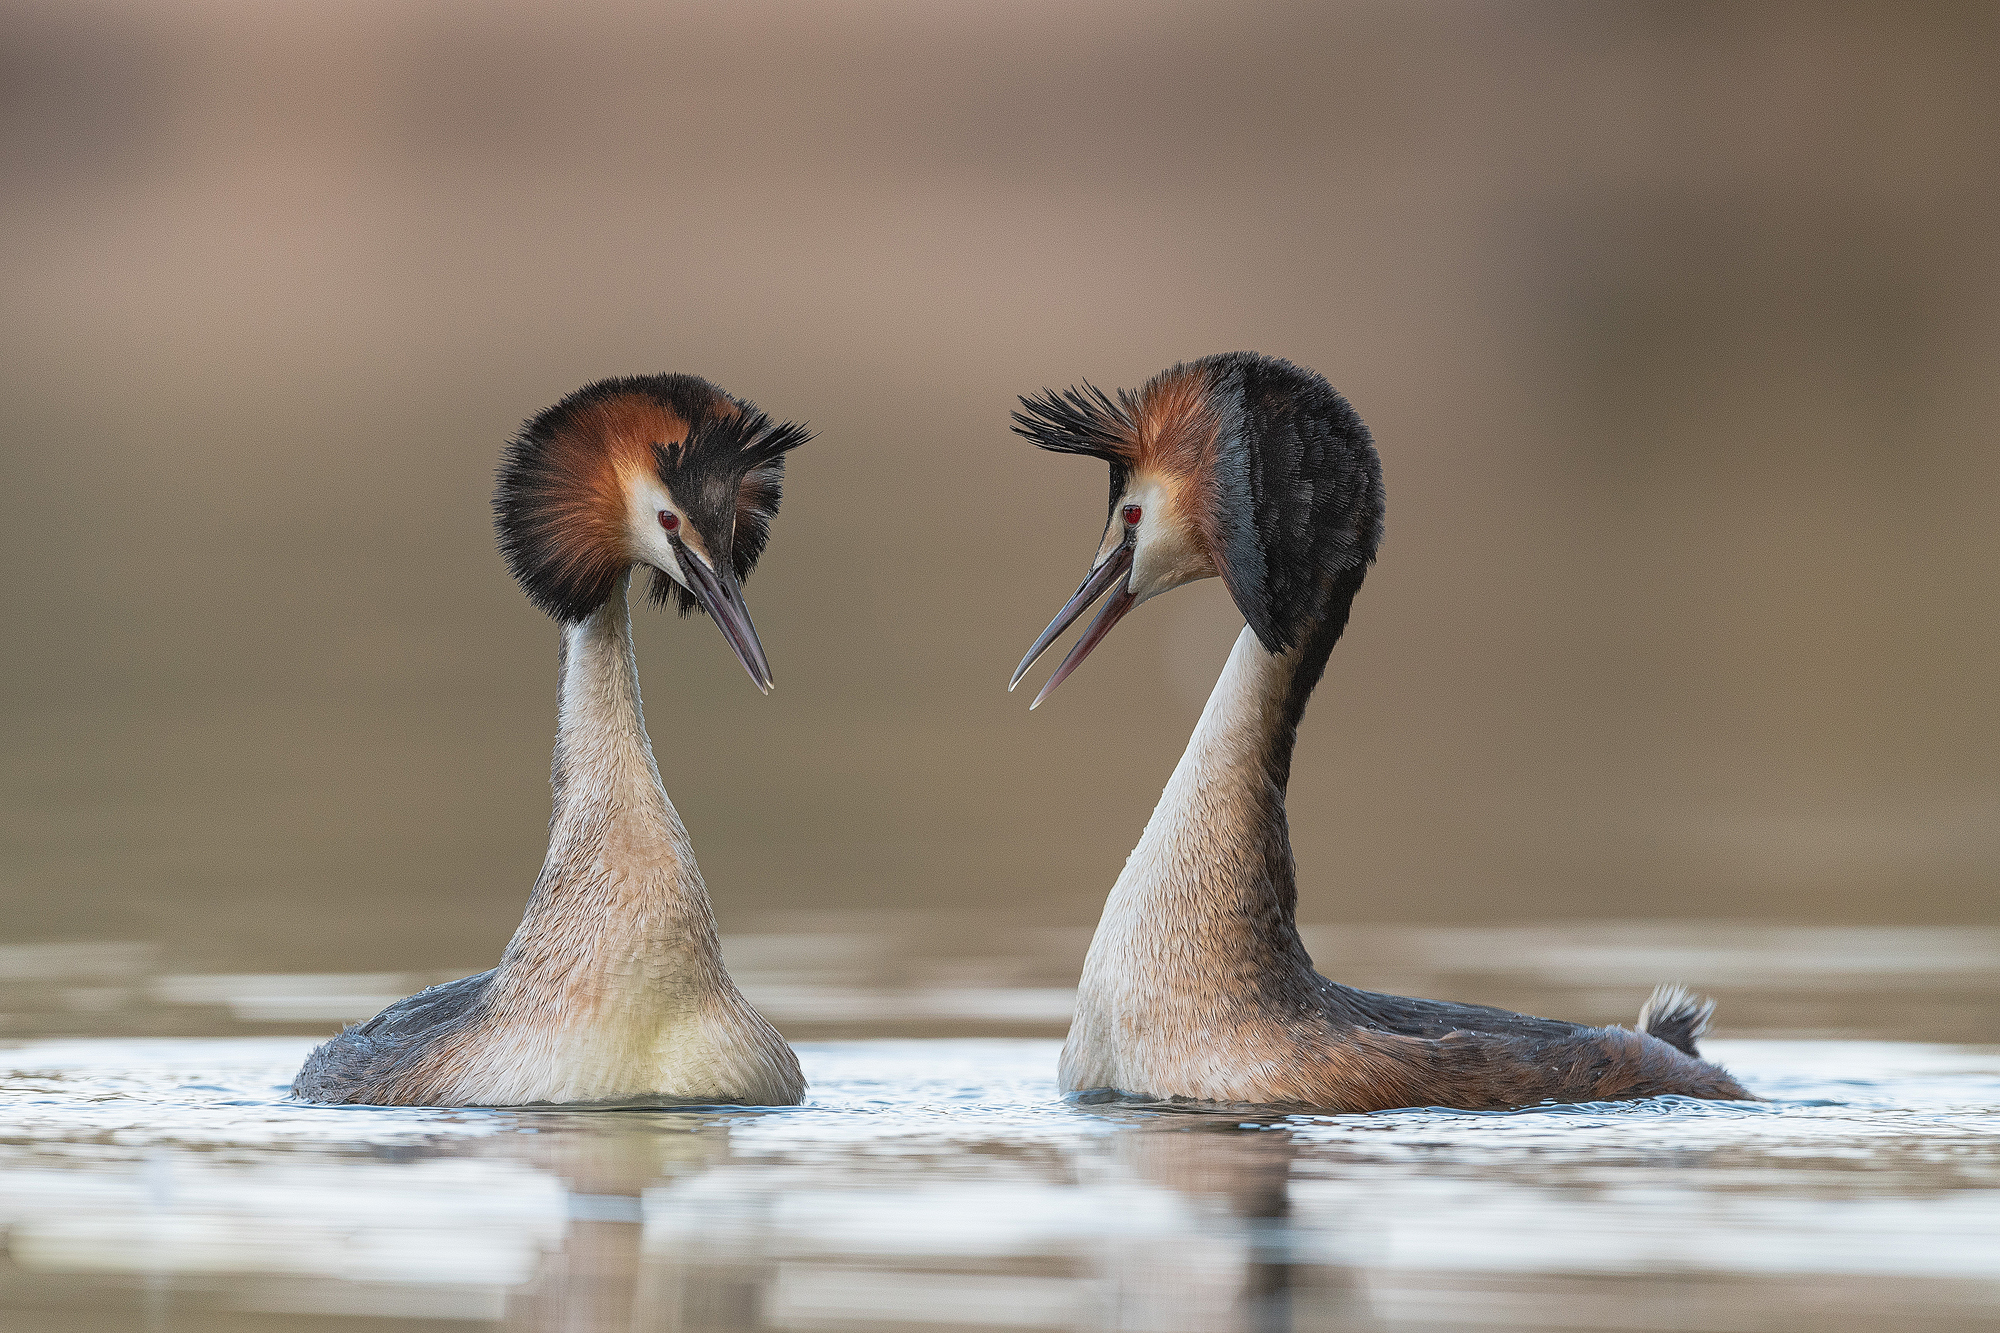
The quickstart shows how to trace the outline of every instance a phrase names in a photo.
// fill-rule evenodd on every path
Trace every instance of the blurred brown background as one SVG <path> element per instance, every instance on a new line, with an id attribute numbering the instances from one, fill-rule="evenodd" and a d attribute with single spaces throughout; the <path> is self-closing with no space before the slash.
<path id="1" fill-rule="evenodd" d="M 15 945 L 135 941 L 195 973 L 328 973 L 487 967 L 512 929 L 544 848 L 557 636 L 512 586 L 493 548 L 486 503 L 499 444 L 522 419 L 593 377 L 692 370 L 820 433 L 793 461 L 783 516 L 748 595 L 781 686 L 760 699 L 709 623 L 639 615 L 641 670 L 655 746 L 730 933 L 865 919 L 1087 926 L 1166 778 L 1239 622 L 1216 582 L 1149 604 L 1040 712 L 1003 690 L 1008 669 L 1082 575 L 1102 522 L 1102 468 L 1037 453 L 1005 430 L 1015 394 L 1082 380 L 1127 387 L 1177 359 L 1248 347 L 1321 369 L 1369 420 L 1386 461 L 1390 535 L 1304 731 L 1290 804 L 1308 921 L 1479 925 L 1624 918 L 1990 927 L 2000 866 L 2000 634 L 1993 591 L 2000 548 L 2000 13 L 1991 6 L 922 4 L 672 6 L 109 0 L 0 6 L 0 552 L 4 552 L 0 935 Z"/>

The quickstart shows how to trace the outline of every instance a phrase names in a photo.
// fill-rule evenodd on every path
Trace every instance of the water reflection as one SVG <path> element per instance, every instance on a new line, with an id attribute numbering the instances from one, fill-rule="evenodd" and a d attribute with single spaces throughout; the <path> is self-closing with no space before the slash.
<path id="1" fill-rule="evenodd" d="M 1000 1140 L 971 1145 L 948 1161 L 921 1154 L 890 1164 L 877 1151 L 839 1162 L 761 1164 L 747 1147 L 736 1165 L 647 1195 L 646 1250 L 661 1287 L 706 1308 L 717 1280 L 733 1291 L 737 1322 L 709 1322 L 685 1310 L 668 1328 L 832 1328 L 853 1321 L 903 1325 L 1215 1331 L 1292 1328 L 1287 1188 L 1294 1151 L 1288 1131 L 1247 1132 L 1232 1122 L 1185 1116 L 1094 1125 L 1075 1115 L 1074 1138 L 1051 1150 L 1010 1152 Z M 742 1319 L 748 1309 L 761 1310 L 762 1324 Z"/>
<path id="2" fill-rule="evenodd" d="M 1311 1276 L 1310 1264 L 1294 1262 L 1289 1183 L 1297 1146 L 1285 1128 L 1202 1120 L 1190 1125 L 1157 1122 L 1118 1137 L 1115 1144 L 1116 1166 L 1188 1203 L 1206 1223 L 1198 1233 L 1207 1243 L 1192 1243 L 1187 1235 L 1163 1247 L 1136 1249 L 1120 1256 L 1114 1284 L 1120 1295 L 1117 1327 L 1272 1333 L 1293 1328 L 1294 1276 Z"/>
<path id="3" fill-rule="evenodd" d="M 1063 1103 L 1053 1095 L 1053 1041 L 978 1039 L 820 1043 L 804 1048 L 813 1101 L 795 1112 L 438 1112 L 300 1107 L 278 1097 L 302 1041 L 49 1042 L 8 1053 L 0 1127 L 0 1326 L 169 1330 L 496 1328 L 526 1330 L 986 1329 L 1213 1331 L 1529 1328 L 1944 1330 L 2000 1316 L 2000 1053 L 1873 1042 L 1722 1042 L 1717 1053 L 1774 1102 L 1761 1108 L 1666 1102 L 1514 1114 L 1238 1117 Z"/>

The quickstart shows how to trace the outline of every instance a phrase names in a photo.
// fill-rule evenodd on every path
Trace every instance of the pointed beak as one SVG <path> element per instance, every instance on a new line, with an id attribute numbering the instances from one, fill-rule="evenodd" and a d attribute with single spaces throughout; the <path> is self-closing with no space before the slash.
<path id="1" fill-rule="evenodd" d="M 714 571 L 676 538 L 671 542 L 686 583 L 717 625 L 760 692 L 768 694 L 774 683 L 768 661 L 744 602 L 739 584 L 732 570 Z"/>
<path id="2" fill-rule="evenodd" d="M 1010 692 L 1050 644 L 1110 589 L 1111 595 L 1083 635 L 1033 701 L 1031 711 L 1052 693 L 1079 665 L 1138 600 L 1130 591 L 1127 580 L 1134 556 L 1129 541 L 1118 548 L 1092 571 L 1083 584 L 1031 647 L 1009 681 Z"/>

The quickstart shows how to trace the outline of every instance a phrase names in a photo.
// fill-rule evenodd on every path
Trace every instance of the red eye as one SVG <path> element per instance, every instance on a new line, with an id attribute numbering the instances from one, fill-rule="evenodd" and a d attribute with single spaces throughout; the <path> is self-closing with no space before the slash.
<path id="1" fill-rule="evenodd" d="M 1129 525 L 1135 525 L 1139 523 L 1142 517 L 1142 508 L 1137 505 L 1127 505 L 1123 507 L 1122 514 L 1124 521 Z"/>
<path id="2" fill-rule="evenodd" d="M 659 511 L 658 520 L 662 528 L 669 533 L 676 532 L 680 525 L 680 519 L 678 515 L 668 511 Z"/>

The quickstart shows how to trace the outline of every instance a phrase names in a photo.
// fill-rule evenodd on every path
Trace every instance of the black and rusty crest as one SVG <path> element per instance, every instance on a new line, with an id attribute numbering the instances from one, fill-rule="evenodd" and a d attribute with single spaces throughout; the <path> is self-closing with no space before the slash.
<path id="1" fill-rule="evenodd" d="M 726 555 L 737 581 L 747 578 L 768 542 L 770 524 L 779 507 L 785 453 L 811 438 L 804 425 L 773 422 L 749 401 L 735 398 L 695 375 L 664 374 L 602 380 L 580 389 L 526 422 L 505 448 L 493 504 L 499 544 L 507 565 L 533 602 L 558 620 L 579 621 L 605 602 L 621 575 L 639 559 L 630 537 L 627 479 L 641 469 L 663 482 L 710 555 Z M 701 605 L 691 594 L 656 569 L 651 594 L 657 604 L 673 599 L 684 615 Z"/>
<path id="2" fill-rule="evenodd" d="M 1380 541 L 1384 508 L 1380 463 L 1367 428 L 1346 400 L 1315 372 L 1276 358 L 1240 351 L 1176 365 L 1135 391 L 1120 390 L 1114 397 L 1091 385 L 1022 398 L 1023 411 L 1013 413 L 1014 430 L 1043 449 L 1100 458 L 1111 468 L 1111 506 L 1116 506 L 1133 472 L 1152 471 L 1170 476 L 1189 497 L 1195 525 L 1240 611 L 1267 651 L 1287 651 L 1325 624 L 1336 634 Z"/>

